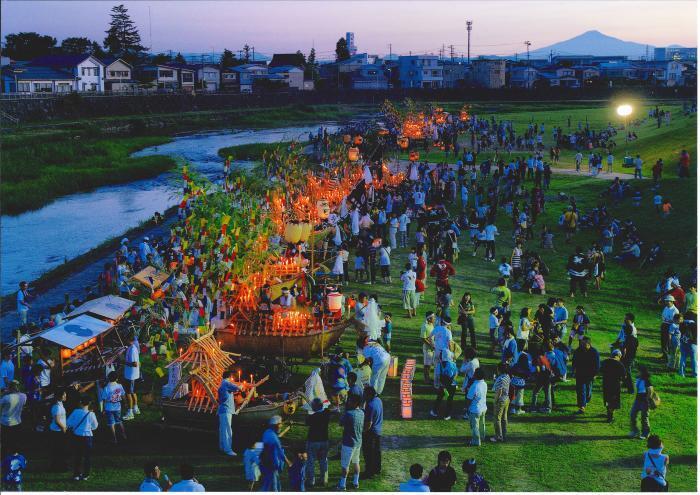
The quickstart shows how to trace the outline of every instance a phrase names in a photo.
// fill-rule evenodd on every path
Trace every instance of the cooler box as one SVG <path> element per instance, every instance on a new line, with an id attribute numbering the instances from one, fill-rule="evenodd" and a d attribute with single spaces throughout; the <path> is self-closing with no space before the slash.
<path id="1" fill-rule="evenodd" d="M 634 165 L 634 161 L 633 157 L 629 156 L 625 156 L 623 160 L 623 167 L 633 167 Z"/>

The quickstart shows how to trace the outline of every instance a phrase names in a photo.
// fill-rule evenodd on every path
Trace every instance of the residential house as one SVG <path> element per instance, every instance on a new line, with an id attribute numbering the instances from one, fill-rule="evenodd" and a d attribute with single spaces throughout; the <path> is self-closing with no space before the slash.
<path id="1" fill-rule="evenodd" d="M 105 64 L 94 56 L 87 54 L 80 55 L 50 55 L 39 57 L 31 61 L 29 65 L 47 67 L 67 72 L 73 75 L 75 84 L 71 90 L 82 92 L 104 92 L 105 88 Z"/>
<path id="2" fill-rule="evenodd" d="M 442 64 L 443 87 L 448 88 L 456 88 L 463 87 L 466 85 L 470 69 L 468 65 L 462 62 L 444 61 Z"/>
<path id="3" fill-rule="evenodd" d="M 291 89 L 304 90 L 304 70 L 299 67 L 288 65 L 271 67 L 268 70 L 268 74 L 273 75 L 280 75 Z"/>
<path id="4" fill-rule="evenodd" d="M 628 62 L 621 62 L 608 62 L 600 63 L 598 66 L 600 73 L 600 77 L 611 80 L 632 80 L 637 78 L 637 72 L 635 66 Z"/>
<path id="5" fill-rule="evenodd" d="M 538 77 L 538 70 L 529 66 L 511 66 L 509 72 L 509 80 L 508 85 L 513 88 L 518 88 L 531 89 Z"/>
<path id="6" fill-rule="evenodd" d="M 680 61 L 697 61 L 697 48 L 671 47 L 654 48 L 654 61 L 665 61 L 669 60 Z"/>
<path id="7" fill-rule="evenodd" d="M 327 63 L 319 65 L 319 75 L 320 79 L 326 80 L 328 85 L 333 87 L 350 86 L 352 75 L 360 70 L 362 66 L 375 63 L 374 57 L 370 62 L 370 56 L 366 53 L 361 53 L 339 62 Z"/>
<path id="8" fill-rule="evenodd" d="M 350 86 L 352 89 L 359 90 L 385 90 L 389 88 L 389 80 L 382 65 L 376 64 L 367 64 L 361 66 L 359 70 L 351 74 Z"/>
<path id="9" fill-rule="evenodd" d="M 177 71 L 176 72 L 177 81 L 178 85 L 178 89 L 184 92 L 194 93 L 195 89 L 195 80 L 196 66 L 188 64 L 170 63 L 167 66 Z"/>
<path id="10" fill-rule="evenodd" d="M 138 82 L 132 78 L 133 72 L 133 66 L 119 58 L 102 58 L 102 61 L 105 65 L 105 91 L 119 92 L 130 91 L 134 91 L 138 86 Z"/>
<path id="11" fill-rule="evenodd" d="M 683 74 L 684 66 L 681 62 L 672 60 L 667 60 L 663 61 L 655 61 L 636 64 L 637 76 L 639 80 L 646 81 L 655 85 L 670 87 L 679 86 L 683 84 Z"/>
<path id="12" fill-rule="evenodd" d="M 221 77 L 221 90 L 231 92 L 240 92 L 239 77 L 239 73 L 235 71 L 235 67 L 223 67 L 220 69 Z"/>
<path id="13" fill-rule="evenodd" d="M 238 66 L 229 69 L 237 74 L 238 88 L 241 93 L 253 93 L 253 86 L 255 79 L 264 78 L 268 76 L 268 70 L 267 66 L 255 64 L 246 64 Z"/>
<path id="14" fill-rule="evenodd" d="M 438 57 L 434 55 L 410 55 L 408 56 L 399 56 L 398 62 L 399 80 L 402 88 L 441 88 L 443 84 L 443 68 L 438 63 Z"/>
<path id="15" fill-rule="evenodd" d="M 201 65 L 191 65 L 187 68 L 194 70 L 197 84 L 197 89 L 201 89 L 208 92 L 213 92 L 218 91 L 221 84 L 221 80 L 220 69 L 218 65 L 208 64 L 203 64 Z"/>
<path id="16" fill-rule="evenodd" d="M 140 80 L 149 85 L 154 89 L 166 91 L 174 91 L 180 89 L 180 69 L 169 64 L 157 64 L 155 65 L 148 65 L 139 67 Z"/>
<path id="17" fill-rule="evenodd" d="M 549 85 L 553 87 L 578 88 L 580 87 L 580 81 L 576 76 L 576 70 L 570 67 L 554 66 L 547 66 L 542 68 L 538 72 L 539 78 L 548 81 Z"/>
<path id="18" fill-rule="evenodd" d="M 471 77 L 473 82 L 479 86 L 490 89 L 499 89 L 505 87 L 506 83 L 506 61 L 503 59 L 490 59 L 480 58 L 472 61 L 472 72 Z"/>
<path id="19" fill-rule="evenodd" d="M 27 63 L 18 63 L 2 67 L 3 92 L 10 93 L 35 94 L 36 93 L 69 93 L 75 90 L 77 86 L 76 76 L 68 71 L 50 67 L 31 65 Z"/>
<path id="20" fill-rule="evenodd" d="M 594 66 L 589 66 L 582 65 L 578 66 L 574 66 L 570 67 L 575 71 L 576 78 L 579 80 L 579 84 L 581 87 L 588 86 L 594 83 L 595 80 L 599 79 L 601 73 L 599 69 Z"/>

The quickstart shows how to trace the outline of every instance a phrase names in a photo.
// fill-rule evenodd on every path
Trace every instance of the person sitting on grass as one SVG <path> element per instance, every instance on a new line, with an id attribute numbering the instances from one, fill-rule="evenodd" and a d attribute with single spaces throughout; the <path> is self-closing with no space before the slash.
<path id="1" fill-rule="evenodd" d="M 451 454 L 447 451 L 439 451 L 437 459 L 437 466 L 432 469 L 425 480 L 425 484 L 429 487 L 431 492 L 450 492 L 455 484 L 456 482 L 456 472 L 451 466 L 452 459 Z"/>
<path id="2" fill-rule="evenodd" d="M 144 466 L 144 471 L 145 477 L 139 488 L 139 492 L 154 492 L 169 491 L 173 485 L 168 476 L 162 473 L 157 463 L 153 462 L 147 462 Z M 162 476 L 167 486 L 162 487 L 159 480 Z"/>
<path id="3" fill-rule="evenodd" d="M 464 461 L 462 465 L 462 472 L 466 475 L 467 479 L 465 490 L 467 492 L 489 492 L 491 491 L 489 483 L 486 480 L 481 474 L 477 472 L 477 461 L 473 458 Z"/>
<path id="4" fill-rule="evenodd" d="M 182 464 L 179 469 L 181 478 L 181 481 L 177 482 L 170 488 L 169 492 L 205 492 L 204 486 L 198 482 L 194 475 L 194 469 L 192 465 L 188 464 Z"/>
<path id="5" fill-rule="evenodd" d="M 424 469 L 422 465 L 417 463 L 411 465 L 409 469 L 410 478 L 408 481 L 400 483 L 399 488 L 399 492 L 430 492 L 430 489 L 422 480 Z"/>

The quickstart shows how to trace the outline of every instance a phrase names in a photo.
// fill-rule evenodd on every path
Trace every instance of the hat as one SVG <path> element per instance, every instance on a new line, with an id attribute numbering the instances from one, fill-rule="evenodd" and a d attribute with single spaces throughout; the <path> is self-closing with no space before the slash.
<path id="1" fill-rule="evenodd" d="M 451 324 L 451 318 L 448 316 L 444 316 L 440 318 L 444 324 Z"/>
<path id="2" fill-rule="evenodd" d="M 622 356 L 622 352 L 618 349 L 614 349 L 611 354 L 612 356 L 613 357 L 618 356 Z"/>
<path id="3" fill-rule="evenodd" d="M 670 295 L 668 295 L 664 297 L 664 301 L 669 302 L 667 301 L 674 302 L 675 302 L 675 300 L 674 296 Z"/>
<path id="4" fill-rule="evenodd" d="M 281 416 L 277 415 L 273 415 L 269 420 L 269 425 L 278 425 L 282 423 L 282 419 Z"/>
<path id="5" fill-rule="evenodd" d="M 146 236 L 145 238 L 144 236 L 144 241 L 149 241 L 150 240 L 148 236 Z"/>
<path id="6" fill-rule="evenodd" d="M 125 244 L 128 243 L 128 238 L 124 237 L 126 238 L 124 238 L 121 240 L 121 244 Z"/>
<path id="7" fill-rule="evenodd" d="M 256 450 L 262 451 L 264 449 L 264 445 L 263 442 L 256 442 L 254 445 L 253 449 Z"/>
<path id="8" fill-rule="evenodd" d="M 314 398 L 311 402 L 311 405 L 312 411 L 309 411 L 310 414 L 321 411 L 327 407 L 327 405 L 321 398 L 317 397 L 318 398 Z"/>

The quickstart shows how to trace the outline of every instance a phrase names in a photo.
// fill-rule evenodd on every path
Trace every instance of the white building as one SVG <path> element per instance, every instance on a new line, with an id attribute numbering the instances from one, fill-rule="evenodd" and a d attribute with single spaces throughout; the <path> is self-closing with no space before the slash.
<path id="1" fill-rule="evenodd" d="M 268 69 L 268 74 L 276 74 L 282 76 L 289 87 L 300 90 L 304 90 L 304 72 L 301 68 L 293 66 L 280 66 Z"/>
<path id="2" fill-rule="evenodd" d="M 357 47 L 355 43 L 355 36 L 354 32 L 346 32 L 346 42 L 348 50 L 351 56 L 354 56 L 357 52 Z"/>
<path id="3" fill-rule="evenodd" d="M 48 67 L 68 72 L 72 74 L 75 82 L 73 90 L 81 92 L 104 92 L 105 88 L 105 64 L 94 56 L 90 55 L 48 55 L 32 60 L 30 65 Z"/>
<path id="4" fill-rule="evenodd" d="M 138 87 L 138 83 L 133 78 L 133 67 L 122 59 L 107 58 L 102 60 L 106 64 L 105 73 L 105 90 L 114 92 L 133 91 Z"/>

